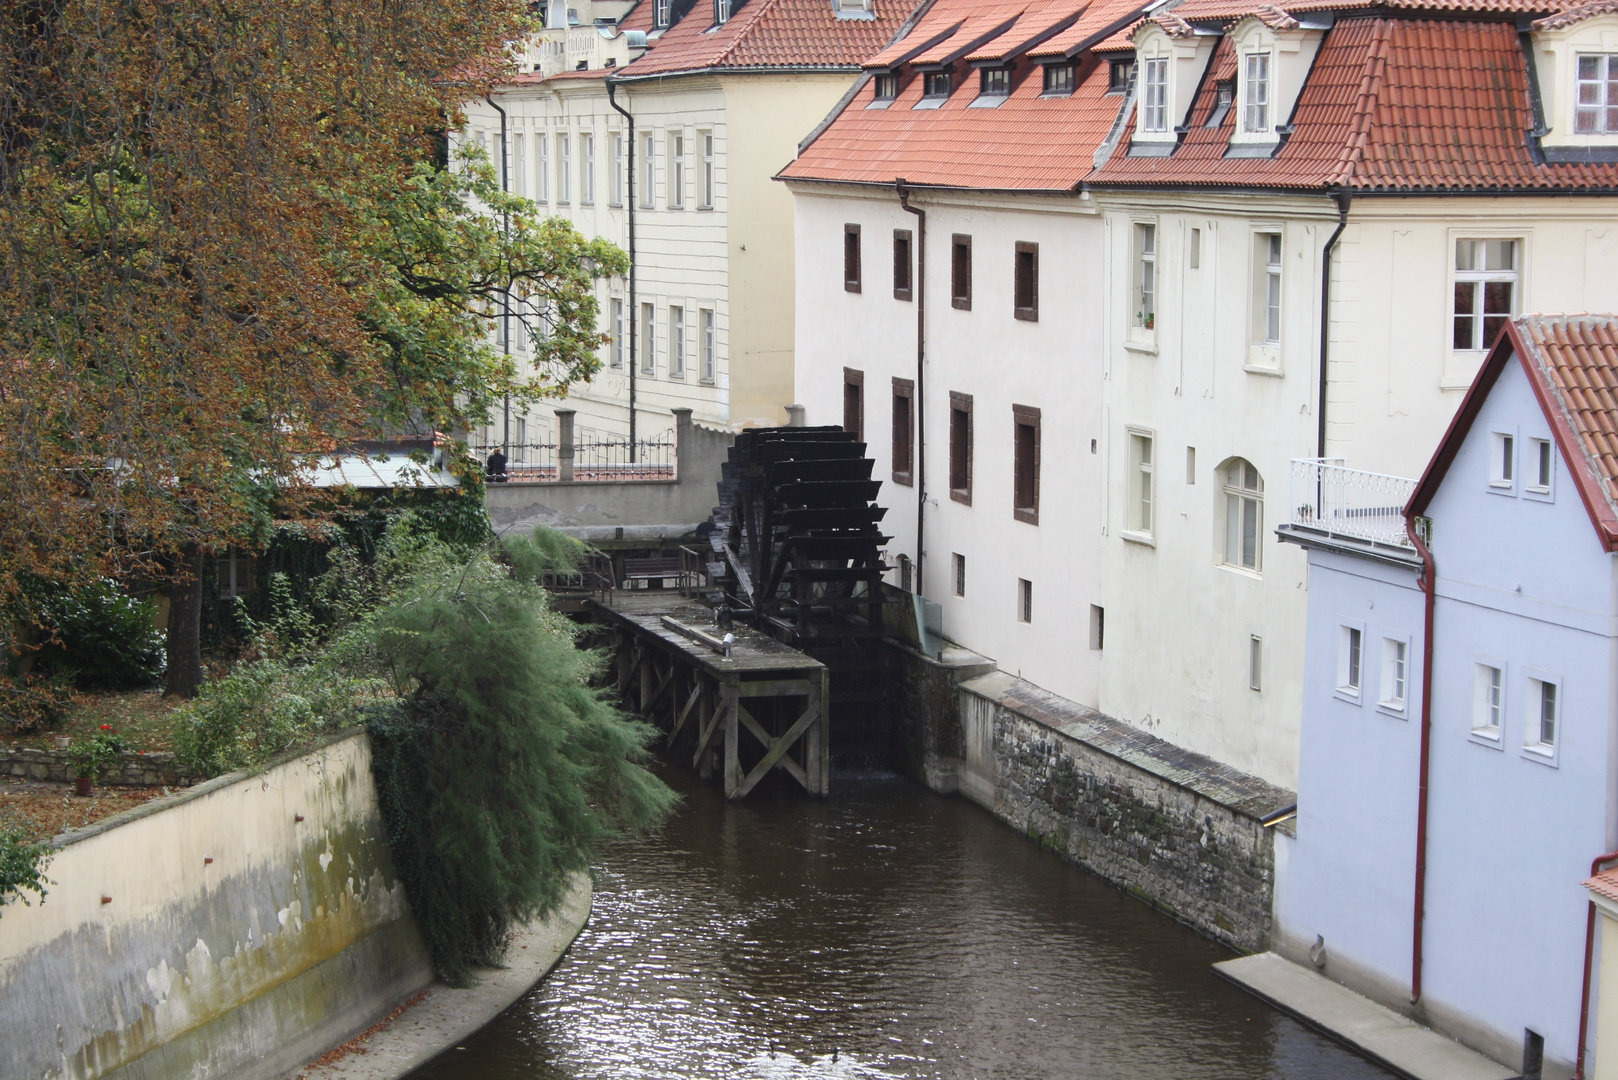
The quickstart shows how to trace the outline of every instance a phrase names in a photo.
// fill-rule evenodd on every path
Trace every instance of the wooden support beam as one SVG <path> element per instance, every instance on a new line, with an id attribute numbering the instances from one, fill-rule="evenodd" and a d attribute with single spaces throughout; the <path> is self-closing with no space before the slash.
<path id="1" fill-rule="evenodd" d="M 653 720 L 653 713 L 656 706 L 664 694 L 670 687 L 679 668 L 678 664 L 670 660 L 666 671 L 649 697 L 642 705 L 640 711 L 643 717 L 649 721 Z"/>
<path id="2" fill-rule="evenodd" d="M 716 705 L 712 695 L 704 694 L 701 711 L 702 715 L 698 743 L 693 758 L 693 766 L 699 766 L 702 758 L 723 719 L 722 694 L 720 703 Z"/>
<path id="3" fill-rule="evenodd" d="M 738 684 L 738 695 L 743 698 L 760 697 L 803 696 L 811 694 L 811 680 L 806 678 L 795 679 L 744 681 Z"/>
<path id="4" fill-rule="evenodd" d="M 815 673 L 807 707 L 818 712 L 820 719 L 809 730 L 806 745 L 806 761 L 808 781 L 805 785 L 811 795 L 823 798 L 829 794 L 829 669 L 823 668 Z"/>
<path id="5" fill-rule="evenodd" d="M 780 761 L 794 742 L 821 719 L 821 712 L 816 704 L 810 703 L 788 731 L 775 741 L 772 747 L 744 780 L 740 780 L 734 789 L 727 783 L 727 798 L 734 800 L 744 798 L 763 776 Z"/>
<path id="6" fill-rule="evenodd" d="M 739 718 L 742 724 L 764 747 L 768 751 L 775 749 L 776 741 L 757 721 L 744 705 L 739 705 Z M 803 769 L 789 755 L 781 756 L 777 764 L 791 774 L 806 790 L 810 790 L 809 781 Z"/>
<path id="7" fill-rule="evenodd" d="M 669 733 L 667 741 L 668 745 L 672 745 L 676 736 L 683 726 L 693 707 L 702 695 L 703 687 L 703 679 L 700 672 L 693 672 L 693 681 L 691 691 L 684 706 L 680 711 Z"/>
<path id="8" fill-rule="evenodd" d="M 724 766 L 723 789 L 727 799 L 740 799 L 751 788 L 741 789 L 742 778 L 739 757 L 739 699 L 736 695 L 736 687 L 732 682 L 721 685 L 719 712 L 724 722 Z"/>

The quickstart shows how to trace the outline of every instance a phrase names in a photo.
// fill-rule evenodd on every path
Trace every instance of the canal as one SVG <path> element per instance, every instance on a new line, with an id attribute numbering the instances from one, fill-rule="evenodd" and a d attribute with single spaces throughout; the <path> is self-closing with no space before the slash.
<path id="1" fill-rule="evenodd" d="M 1209 965 L 1232 954 L 1098 879 L 1040 850 L 976 807 L 894 778 L 839 776 L 825 804 L 785 791 L 761 791 L 733 806 L 680 771 L 665 773 L 687 801 L 657 837 L 612 845 L 604 854 L 590 923 L 546 981 L 490 1026 L 413 1074 L 411 1080 L 537 1080 L 819 1077 L 1058 1080 L 1079 1078 L 1357 1080 L 1391 1075 L 1217 978 Z"/>

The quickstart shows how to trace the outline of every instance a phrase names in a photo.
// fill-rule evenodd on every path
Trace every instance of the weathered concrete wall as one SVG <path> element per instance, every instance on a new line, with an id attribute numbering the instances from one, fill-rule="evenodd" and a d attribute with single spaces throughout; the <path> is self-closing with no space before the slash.
<path id="1" fill-rule="evenodd" d="M 52 884 L 44 904 L 7 906 L 0 918 L 0 1077 L 141 1080 L 228 1076 L 241 1080 L 279 1077 L 371 1025 L 432 979 L 430 962 L 392 868 L 371 782 L 369 743 L 354 733 L 253 775 L 231 774 L 62 838 L 47 872 Z"/>
<path id="2" fill-rule="evenodd" d="M 961 683 L 953 711 L 936 700 L 942 670 L 931 678 L 917 670 L 913 697 L 927 699 L 927 710 L 903 721 L 912 765 L 935 790 L 958 791 L 1032 839 L 1212 937 L 1238 949 L 1257 951 L 1267 947 L 1274 882 L 1274 836 L 1260 821 L 1296 803 L 1296 794 L 1173 745 L 999 671 Z"/>
<path id="3" fill-rule="evenodd" d="M 186 782 L 186 778 L 175 762 L 173 754 L 168 752 L 125 752 L 118 768 L 104 776 L 100 782 L 104 786 L 178 786 Z M 75 773 L 68 761 L 69 752 L 28 748 L 0 749 L 0 775 L 35 781 L 66 782 L 73 780 Z"/>
<path id="4" fill-rule="evenodd" d="M 691 423 L 689 409 L 676 412 L 677 480 L 585 481 L 488 484 L 485 504 L 496 531 L 517 530 L 542 525 L 572 530 L 626 527 L 677 527 L 684 532 L 709 518 L 717 501 L 717 484 L 735 434 Z"/>

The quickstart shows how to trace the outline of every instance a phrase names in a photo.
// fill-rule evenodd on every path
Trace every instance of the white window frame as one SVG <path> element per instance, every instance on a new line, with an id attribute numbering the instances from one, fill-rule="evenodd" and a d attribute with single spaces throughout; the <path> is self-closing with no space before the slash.
<path id="1" fill-rule="evenodd" d="M 1553 766 L 1558 763 L 1560 747 L 1565 740 L 1565 702 L 1563 679 L 1558 675 L 1535 668 L 1524 668 L 1524 713 L 1523 752 L 1526 757 Z M 1552 693 L 1551 712 L 1551 740 L 1548 744 L 1543 739 L 1545 692 L 1548 687 Z"/>
<path id="2" fill-rule="evenodd" d="M 1570 132 L 1573 137 L 1581 139 L 1599 139 L 1603 137 L 1618 136 L 1618 108 L 1609 103 L 1586 105 L 1580 103 L 1581 90 L 1586 86 L 1592 86 L 1598 98 L 1610 96 L 1611 85 L 1618 83 L 1618 52 L 1587 50 L 1575 50 L 1571 67 L 1574 80 L 1570 105 Z M 1605 60 L 1605 78 L 1586 79 L 1580 69 L 1586 59 Z M 1581 131 L 1580 122 L 1590 112 L 1599 113 L 1597 126 Z"/>
<path id="3" fill-rule="evenodd" d="M 698 206 L 698 210 L 713 210 L 715 204 L 716 182 L 715 137 L 713 131 L 702 131 L 697 134 L 702 153 L 702 166 Z"/>
<path id="4" fill-rule="evenodd" d="M 1408 714 L 1412 683 L 1411 674 L 1411 639 L 1407 637 L 1384 636 L 1381 641 L 1377 706 L 1381 711 L 1402 717 Z"/>
<path id="5" fill-rule="evenodd" d="M 514 133 L 512 158 L 514 175 L 513 180 L 515 194 L 523 198 L 528 198 L 528 193 L 526 160 L 527 150 L 527 141 L 524 132 L 519 131 Z"/>
<path id="6" fill-rule="evenodd" d="M 613 161 L 611 195 L 610 205 L 614 207 L 622 207 L 624 203 L 625 187 L 625 145 L 623 132 L 612 132 L 612 157 Z"/>
<path id="7" fill-rule="evenodd" d="M 1251 692 L 1263 692 L 1263 640 L 1261 636 L 1254 634 L 1249 634 L 1248 661 L 1248 687 Z"/>
<path id="8" fill-rule="evenodd" d="M 654 0 L 653 22 L 655 30 L 667 30 L 670 25 L 672 6 L 672 0 Z"/>
<path id="9" fill-rule="evenodd" d="M 1558 454 L 1555 441 L 1549 434 L 1529 436 L 1518 464 L 1524 472 L 1522 479 L 1522 490 L 1524 497 L 1546 502 L 1554 501 Z"/>
<path id="10" fill-rule="evenodd" d="M 1155 431 L 1130 425 L 1126 429 L 1127 463 L 1128 473 L 1126 485 L 1127 497 L 1124 520 L 1127 527 L 1120 533 L 1125 540 L 1155 546 L 1154 530 L 1156 503 L 1159 494 L 1155 480 L 1156 460 Z"/>
<path id="11" fill-rule="evenodd" d="M 1473 676 L 1472 711 L 1469 736 L 1474 740 L 1496 749 L 1503 749 L 1505 724 L 1508 714 L 1508 666 L 1504 660 L 1490 656 L 1474 656 L 1472 668 Z M 1496 678 L 1491 681 L 1489 671 L 1496 673 Z"/>
<path id="12" fill-rule="evenodd" d="M 1506 495 L 1514 495 L 1517 487 L 1516 477 L 1520 471 L 1520 441 L 1515 430 L 1491 429 L 1488 434 L 1488 487 L 1491 492 Z"/>
<path id="13" fill-rule="evenodd" d="M 1264 484 L 1262 473 L 1248 459 L 1237 457 L 1228 461 L 1220 468 L 1223 509 L 1221 519 L 1224 525 L 1221 549 L 1221 565 L 1228 569 L 1257 576 L 1262 574 L 1264 525 Z M 1249 538 L 1245 528 L 1247 507 L 1250 503 L 1253 507 L 1253 529 L 1252 534 L 1253 562 L 1249 566 L 1244 560 L 1245 541 Z M 1245 487 L 1245 471 L 1239 482 L 1233 482 L 1231 473 L 1240 467 L 1250 471 L 1257 481 L 1257 488 Z"/>
<path id="14" fill-rule="evenodd" d="M 1340 618 L 1336 652 L 1336 668 L 1333 693 L 1338 699 L 1358 705 L 1365 701 L 1366 652 L 1365 646 L 1367 639 L 1365 623 Z"/>
<path id="15" fill-rule="evenodd" d="M 538 182 L 537 201 L 546 204 L 550 203 L 550 156 L 549 152 L 550 138 L 548 133 L 541 131 L 536 133 L 535 148 L 538 158 L 536 170 Z"/>
<path id="16" fill-rule="evenodd" d="M 684 380 L 685 376 L 685 306 L 672 304 L 669 308 L 669 350 L 669 378 Z"/>
<path id="17" fill-rule="evenodd" d="M 667 184 L 667 209 L 685 209 L 685 137 L 683 132 L 674 132 L 669 134 L 669 174 Z"/>
<path id="18" fill-rule="evenodd" d="M 701 365 L 699 381 L 709 385 L 716 383 L 717 373 L 717 319 L 716 310 L 711 308 L 700 309 L 699 326 L 701 337 Z"/>
<path id="19" fill-rule="evenodd" d="M 1274 136 L 1275 122 L 1274 110 L 1275 68 L 1273 52 L 1269 48 L 1242 53 L 1239 71 L 1240 133 L 1250 137 L 1266 138 Z"/>
<path id="20" fill-rule="evenodd" d="M 595 157 L 593 133 L 584 132 L 579 134 L 580 148 L 580 205 L 591 206 L 595 204 Z"/>
<path id="21" fill-rule="evenodd" d="M 1520 311 L 1522 299 L 1522 268 L 1524 264 L 1525 240 L 1519 236 L 1457 236 L 1452 239 L 1451 263 L 1452 285 L 1450 292 L 1449 348 L 1452 352 L 1482 356 L 1491 345 L 1484 325 L 1489 317 L 1483 310 L 1488 283 L 1510 283 L 1512 295 L 1508 311 L 1492 317 L 1508 317 Z M 1487 246 L 1491 243 L 1512 243 L 1513 266 L 1509 269 L 1460 269 L 1462 243 L 1482 246 L 1468 249 L 1475 254 L 1481 250 L 1483 263 L 1487 264 Z M 1455 300 L 1461 285 L 1472 285 L 1473 313 L 1462 317 L 1456 310 Z M 1458 347 L 1455 343 L 1455 320 L 1463 317 L 1473 320 L 1468 347 Z"/>
<path id="22" fill-rule="evenodd" d="M 572 138 L 570 132 L 558 132 L 557 137 L 558 165 L 558 204 L 569 205 L 572 201 L 571 146 Z"/>
<path id="23" fill-rule="evenodd" d="M 656 304 L 651 302 L 641 302 L 641 344 L 640 373 L 644 375 L 656 375 L 655 355 L 655 339 L 656 325 L 655 320 Z"/>
<path id="24" fill-rule="evenodd" d="M 1159 223 L 1155 220 L 1133 220 L 1130 225 L 1130 252 L 1131 266 L 1128 319 L 1129 339 L 1138 345 L 1155 346 L 1155 326 L 1160 287 L 1159 267 L 1161 248 Z"/>
<path id="25" fill-rule="evenodd" d="M 624 299 L 616 297 L 610 299 L 610 315 L 612 340 L 610 348 L 610 367 L 620 369 L 624 366 L 625 343 L 624 332 Z"/>
<path id="26" fill-rule="evenodd" d="M 1169 57 L 1145 57 L 1141 62 L 1139 120 L 1139 130 L 1144 136 L 1164 136 L 1170 132 L 1169 117 Z"/>
<path id="27" fill-rule="evenodd" d="M 655 132 L 647 132 L 643 136 L 641 171 L 642 185 L 640 196 L 640 207 L 646 209 L 655 208 L 655 176 L 656 146 L 657 140 Z"/>

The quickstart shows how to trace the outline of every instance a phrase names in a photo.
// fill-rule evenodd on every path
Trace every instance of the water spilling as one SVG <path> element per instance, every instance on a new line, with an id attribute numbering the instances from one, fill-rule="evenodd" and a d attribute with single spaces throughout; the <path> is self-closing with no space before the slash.
<path id="1" fill-rule="evenodd" d="M 1102 881 L 1042 851 L 965 801 L 939 798 L 901 779 L 838 776 L 826 804 L 785 791 L 760 791 L 734 807 L 679 772 L 670 772 L 687 801 L 658 837 L 614 845 L 604 856 L 590 923 L 544 984 L 478 1035 L 414 1073 L 412 1080 L 548 1080 L 671 1078 L 1029 1080 L 1088 1078 L 1359 1080 L 1390 1075 L 1217 978 L 1209 965 L 1231 954 Z"/>

